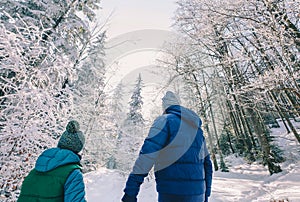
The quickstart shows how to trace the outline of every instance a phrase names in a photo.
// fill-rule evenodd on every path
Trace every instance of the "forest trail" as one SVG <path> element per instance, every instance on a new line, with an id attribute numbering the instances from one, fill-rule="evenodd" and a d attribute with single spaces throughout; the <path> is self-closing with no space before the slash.
<path id="1" fill-rule="evenodd" d="M 213 181 L 212 194 L 210 198 L 210 202 L 268 202 L 272 199 L 284 199 L 288 198 L 290 202 L 300 202 L 300 162 L 292 164 L 285 168 L 283 172 L 270 176 L 267 171 L 268 170 L 261 165 L 257 164 L 252 164 L 252 165 L 240 163 L 235 159 L 235 164 L 228 173 L 220 172 L 218 171 L 214 173 Z M 85 175 L 87 197 L 88 201 L 93 202 L 103 201 L 112 202 L 119 202 L 123 194 L 123 190 L 127 176 L 124 176 L 117 172 L 105 169 L 102 169 Z M 157 198 L 157 194 L 155 190 L 155 183 L 153 179 L 149 181 L 146 179 L 141 188 L 139 195 L 139 201 L 144 202 L 155 202 Z"/>
<path id="2" fill-rule="evenodd" d="M 271 129 L 272 134 L 275 138 L 275 143 L 283 149 L 286 161 L 280 165 L 283 170 L 281 173 L 274 174 L 270 176 L 266 166 L 256 163 L 249 164 L 240 157 L 233 155 L 227 156 L 225 160 L 230 172 L 222 172 L 218 171 L 213 174 L 212 196 L 210 198 L 209 202 L 269 202 L 273 199 L 280 200 L 287 199 L 291 202 L 300 202 L 300 147 L 292 133 L 287 134 L 283 127 L 283 123 L 279 121 L 280 128 Z M 113 170 L 109 170 L 102 168 L 97 171 L 85 174 L 87 198 L 89 202 L 120 202 L 127 177 L 127 175 Z M 138 201 L 145 202 L 153 202 L 157 201 L 157 194 L 155 188 L 155 183 L 154 179 L 145 179 L 138 196 Z M 300 127 L 300 122 L 296 122 L 297 127 Z"/>

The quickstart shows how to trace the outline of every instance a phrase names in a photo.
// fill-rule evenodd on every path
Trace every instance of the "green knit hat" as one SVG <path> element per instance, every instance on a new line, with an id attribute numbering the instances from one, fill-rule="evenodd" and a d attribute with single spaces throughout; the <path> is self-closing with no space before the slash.
<path id="1" fill-rule="evenodd" d="M 78 122 L 74 120 L 72 120 L 67 124 L 66 129 L 62 135 L 58 143 L 58 147 L 62 149 L 67 149 L 72 151 L 76 153 L 79 153 L 83 148 L 85 142 L 85 138 L 83 134 L 80 130 L 80 127 Z"/>

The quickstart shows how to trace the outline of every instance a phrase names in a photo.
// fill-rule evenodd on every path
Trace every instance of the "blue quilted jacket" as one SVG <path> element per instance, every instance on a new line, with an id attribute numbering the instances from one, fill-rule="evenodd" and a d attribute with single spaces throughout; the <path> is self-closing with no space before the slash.
<path id="1" fill-rule="evenodd" d="M 184 107 L 177 105 L 173 105 L 166 109 L 165 113 L 154 121 L 148 136 L 145 140 L 140 152 L 138 159 L 136 161 L 132 172 L 129 176 L 124 190 L 125 194 L 125 198 L 135 198 L 139 191 L 140 186 L 150 170 L 154 166 L 157 188 L 158 193 L 166 194 L 187 195 L 198 195 L 205 194 L 206 197 L 210 196 L 212 180 L 212 166 L 209 154 L 207 150 L 205 140 L 201 126 L 202 122 L 196 113 Z M 126 199 L 122 201 L 132 201 Z"/>
<path id="2" fill-rule="evenodd" d="M 79 164 L 80 160 L 80 157 L 70 150 L 57 148 L 50 148 L 52 149 L 45 150 L 39 157 L 36 162 L 35 169 L 36 170 L 40 172 L 45 172 L 50 171 L 60 166 L 66 165 L 69 164 Z M 64 201 L 67 202 L 82 202 L 86 201 L 85 198 L 85 189 L 83 180 L 83 176 L 80 170 L 76 169 L 71 172 L 66 181 L 64 185 Z"/>

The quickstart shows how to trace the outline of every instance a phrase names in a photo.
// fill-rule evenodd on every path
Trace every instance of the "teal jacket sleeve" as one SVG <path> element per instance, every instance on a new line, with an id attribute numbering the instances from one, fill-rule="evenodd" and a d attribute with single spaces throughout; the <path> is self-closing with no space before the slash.
<path id="1" fill-rule="evenodd" d="M 78 168 L 71 172 L 71 173 L 68 177 L 64 186 L 64 201 L 67 202 L 86 202 L 85 195 L 85 188 L 83 178 L 83 176 L 80 170 Z"/>

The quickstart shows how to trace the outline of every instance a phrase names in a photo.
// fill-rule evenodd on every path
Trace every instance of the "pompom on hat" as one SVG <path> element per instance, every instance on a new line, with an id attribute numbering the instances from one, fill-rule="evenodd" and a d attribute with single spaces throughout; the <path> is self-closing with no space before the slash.
<path id="1" fill-rule="evenodd" d="M 66 131 L 63 132 L 62 136 L 61 136 L 57 146 L 62 149 L 67 149 L 72 151 L 76 153 L 79 153 L 83 148 L 85 142 L 85 138 L 83 134 L 80 130 L 80 127 L 78 122 L 74 120 L 73 120 L 69 122 L 66 127 Z"/>
<path id="2" fill-rule="evenodd" d="M 164 110 L 166 110 L 169 106 L 176 105 L 180 105 L 180 100 L 179 96 L 174 93 L 171 91 L 167 91 L 163 98 L 162 99 L 162 105 Z"/>

